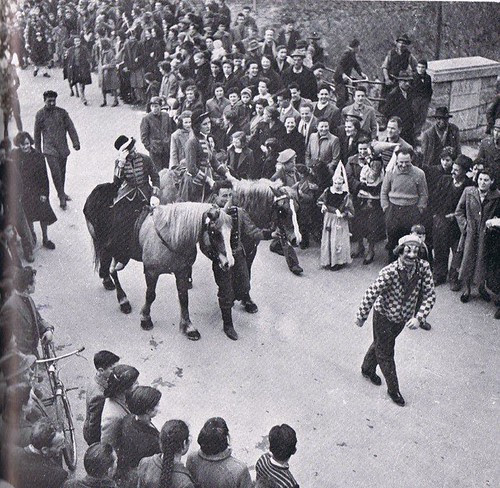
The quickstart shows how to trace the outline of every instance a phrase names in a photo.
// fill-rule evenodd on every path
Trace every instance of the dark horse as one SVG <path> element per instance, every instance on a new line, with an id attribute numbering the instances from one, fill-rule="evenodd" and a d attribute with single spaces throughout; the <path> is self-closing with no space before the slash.
<path id="1" fill-rule="evenodd" d="M 200 334 L 192 324 L 189 316 L 188 301 L 189 276 L 197 254 L 197 242 L 204 254 L 219 264 L 222 269 L 228 270 L 234 263 L 230 244 L 231 218 L 210 204 L 186 202 L 159 206 L 147 215 L 142 222 L 138 220 L 138 249 L 134 259 L 143 263 L 147 288 L 145 303 L 141 310 L 141 327 L 147 331 L 154 326 L 150 315 L 151 305 L 156 297 L 156 285 L 160 274 L 175 274 L 177 288 L 181 311 L 180 329 L 190 340 L 199 340 Z M 97 186 L 88 197 L 84 209 L 88 228 L 93 240 L 95 255 L 95 265 L 106 289 L 115 288 L 121 311 L 130 314 L 131 306 L 118 278 L 117 272 L 110 273 L 110 265 L 113 257 L 110 247 L 113 212 L 111 208 L 116 189 L 113 184 L 108 183 Z"/>

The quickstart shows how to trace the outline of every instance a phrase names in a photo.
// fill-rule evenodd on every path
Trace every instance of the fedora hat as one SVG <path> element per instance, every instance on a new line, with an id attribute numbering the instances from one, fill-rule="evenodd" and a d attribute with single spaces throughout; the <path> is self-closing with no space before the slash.
<path id="1" fill-rule="evenodd" d="M 398 81 L 411 81 L 413 80 L 413 76 L 410 71 L 405 70 L 401 70 L 398 75 L 393 75 L 393 79 L 397 80 Z"/>
<path id="2" fill-rule="evenodd" d="M 400 35 L 396 38 L 396 42 L 402 42 L 407 45 L 410 45 L 411 43 L 409 36 L 405 33 Z"/>
<path id="3" fill-rule="evenodd" d="M 297 57 L 305 58 L 306 57 L 306 53 L 302 50 L 296 49 L 291 54 L 291 56 L 292 58 Z"/>
<path id="4" fill-rule="evenodd" d="M 449 112 L 447 107 L 443 106 L 441 107 L 439 107 L 435 108 L 434 113 L 430 116 L 433 118 L 449 118 L 453 117 Z"/>

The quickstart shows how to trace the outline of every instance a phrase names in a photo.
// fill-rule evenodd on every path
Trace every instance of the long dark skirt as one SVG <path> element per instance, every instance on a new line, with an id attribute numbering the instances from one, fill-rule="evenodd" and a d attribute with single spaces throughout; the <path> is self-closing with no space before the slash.
<path id="1" fill-rule="evenodd" d="M 138 253 L 135 236 L 135 224 L 146 203 L 141 197 L 137 196 L 132 200 L 129 200 L 125 197 L 114 204 L 113 209 L 113 222 L 112 229 L 111 250 L 113 255 L 117 261 L 125 264 L 130 259 L 136 257 Z"/>
<path id="2" fill-rule="evenodd" d="M 375 243 L 385 239 L 385 228 L 384 215 L 379 200 L 364 199 L 360 197 L 355 213 L 356 238 L 366 238 L 371 243 Z"/>

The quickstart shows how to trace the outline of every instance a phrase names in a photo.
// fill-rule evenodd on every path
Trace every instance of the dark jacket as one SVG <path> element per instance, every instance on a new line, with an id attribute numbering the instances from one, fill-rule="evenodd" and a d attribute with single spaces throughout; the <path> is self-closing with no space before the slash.
<path id="1" fill-rule="evenodd" d="M 228 148 L 228 160 L 227 164 L 230 170 L 232 175 L 238 178 L 243 179 L 248 179 L 252 177 L 255 173 L 255 162 L 253 152 L 250 148 L 247 147 L 243 148 L 241 153 L 237 153 L 232 145 Z"/>
<path id="2" fill-rule="evenodd" d="M 284 30 L 282 30 L 279 34 L 276 42 L 278 46 L 282 45 L 286 46 L 289 53 L 290 53 L 296 49 L 296 44 L 297 42 L 300 38 L 300 34 L 298 31 L 294 30 L 291 31 L 288 41 L 286 39 L 286 34 Z"/>
<path id="3" fill-rule="evenodd" d="M 104 384 L 100 384 L 96 376 L 88 387 L 86 394 L 86 415 L 83 427 L 83 435 L 87 444 L 90 445 L 101 440 L 101 426 L 102 414 L 105 402 L 104 389 Z"/>
<path id="4" fill-rule="evenodd" d="M 293 67 L 291 67 L 284 71 L 282 76 L 285 86 L 288 86 L 292 83 L 297 83 L 299 87 L 302 96 L 311 100 L 317 100 L 317 95 L 318 89 L 316 77 L 314 75 L 307 67 L 303 67 L 301 72 L 299 73 L 294 72 Z"/>
<path id="5" fill-rule="evenodd" d="M 32 452 L 29 447 L 24 448 L 15 448 L 13 451 L 13 457 L 10 463 L 13 469 L 9 473 L 8 481 L 17 488 L 57 488 L 61 487 L 68 477 L 68 473 L 54 460 L 48 457 Z"/>
<path id="6" fill-rule="evenodd" d="M 305 164 L 305 149 L 306 151 L 305 141 L 304 137 L 295 129 L 290 133 L 285 133 L 283 141 L 283 149 L 289 148 L 293 149 L 297 155 L 296 164 Z"/>
<path id="7" fill-rule="evenodd" d="M 50 108 L 44 107 L 37 112 L 35 119 L 34 134 L 35 148 L 45 155 L 55 156 L 65 158 L 70 154 L 66 134 L 68 134 L 75 149 L 79 149 L 80 144 L 77 132 L 73 123 L 66 110 L 60 107 L 54 107 Z M 43 152 L 42 149 L 42 136 L 43 138 Z"/>
<path id="8" fill-rule="evenodd" d="M 432 81 L 430 75 L 426 73 L 422 76 L 415 72 L 413 79 L 410 89 L 411 94 L 413 98 L 417 97 L 425 99 L 429 101 L 431 100 L 433 92 L 432 85 Z"/>
<path id="9" fill-rule="evenodd" d="M 150 154 L 170 153 L 170 141 L 172 133 L 175 131 L 175 124 L 174 122 L 167 113 L 162 111 L 158 116 L 152 113 L 145 115 L 140 124 L 140 129 L 141 141 Z"/>
<path id="10" fill-rule="evenodd" d="M 455 152 L 455 157 L 461 154 L 461 150 L 459 129 L 456 125 L 449 123 L 447 132 L 444 143 L 444 145 L 434 126 L 428 128 L 422 135 L 422 143 L 423 165 L 440 165 L 440 156 L 444 147 L 452 147 Z"/>
<path id="11" fill-rule="evenodd" d="M 393 116 L 397 116 L 401 118 L 402 122 L 401 133 L 401 137 L 402 137 L 413 146 L 414 134 L 414 117 L 410 92 L 406 99 L 398 85 L 388 94 L 383 111 L 387 119 Z"/>
<path id="12" fill-rule="evenodd" d="M 154 456 L 142 459 L 139 464 L 138 473 L 138 481 L 137 488 L 158 488 L 161 474 L 162 462 L 161 454 L 154 455 Z M 173 472 L 171 488 L 195 488 L 194 481 L 186 467 L 179 463 L 173 465 Z"/>
<path id="13" fill-rule="evenodd" d="M 74 480 L 68 480 L 64 483 L 63 488 L 116 488 L 117 486 L 114 480 L 107 477 L 103 478 L 95 478 L 88 475 L 82 479 Z"/>

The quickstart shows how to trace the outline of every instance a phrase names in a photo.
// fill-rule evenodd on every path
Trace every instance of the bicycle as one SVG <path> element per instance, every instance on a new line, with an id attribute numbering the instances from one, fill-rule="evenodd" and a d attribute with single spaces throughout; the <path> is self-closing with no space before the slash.
<path id="1" fill-rule="evenodd" d="M 70 403 L 67 394 L 68 391 L 75 390 L 78 388 L 66 388 L 59 376 L 60 371 L 57 367 L 58 361 L 78 354 L 85 350 L 85 346 L 79 349 L 69 353 L 64 354 L 60 356 L 56 356 L 53 345 L 42 345 L 43 358 L 36 361 L 37 364 L 42 364 L 46 366 L 47 373 L 49 380 L 52 396 L 42 400 L 44 407 L 54 406 L 58 426 L 62 429 L 65 440 L 65 446 L 63 450 L 63 458 L 68 468 L 72 471 L 76 470 L 77 458 L 77 450 L 74 424 L 72 414 Z"/>

